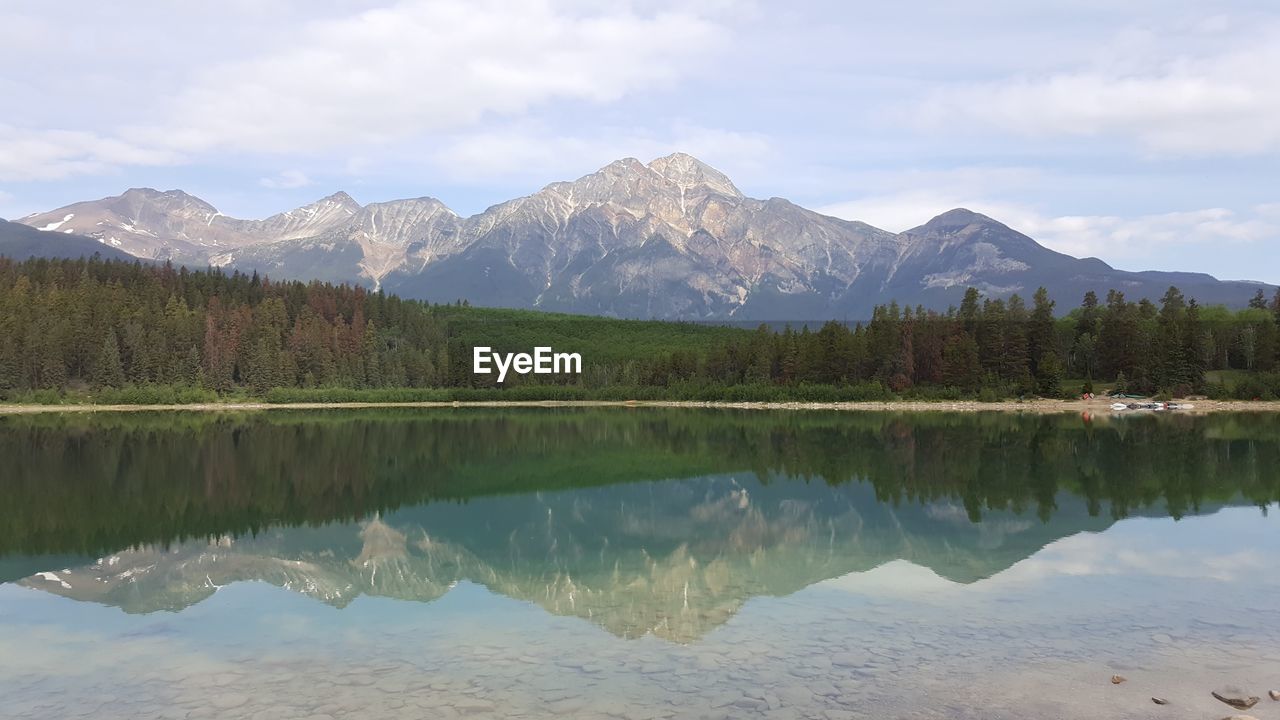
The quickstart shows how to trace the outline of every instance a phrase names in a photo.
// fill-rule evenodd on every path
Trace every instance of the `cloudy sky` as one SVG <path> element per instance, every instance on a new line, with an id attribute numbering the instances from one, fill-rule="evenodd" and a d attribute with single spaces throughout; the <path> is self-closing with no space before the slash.
<path id="1" fill-rule="evenodd" d="M 725 170 L 749 195 L 786 197 L 809 207 L 897 231 L 958 205 L 985 212 L 1061 251 L 1100 257 L 1121 268 L 1199 270 L 1227 277 L 1280 282 L 1280 9 L 1272 0 L 1162 1 L 827 2 L 464 0 L 223 0 L 217 3 L 0 0 L 0 217 L 14 217 L 139 186 L 186 189 L 236 217 L 261 217 L 345 189 L 362 202 L 432 195 L 464 215 L 630 155 L 644 160 L 681 149 Z"/>

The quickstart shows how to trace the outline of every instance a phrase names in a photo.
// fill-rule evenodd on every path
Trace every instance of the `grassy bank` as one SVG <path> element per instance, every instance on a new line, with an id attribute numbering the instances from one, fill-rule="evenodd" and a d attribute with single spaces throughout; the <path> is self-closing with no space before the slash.
<path id="1" fill-rule="evenodd" d="M 974 393 L 953 387 L 922 386 L 895 393 L 878 381 L 858 384 L 807 384 L 783 385 L 768 383 L 719 385 L 702 382 L 686 382 L 660 386 L 615 384 L 599 387 L 568 385 L 519 385 L 501 388 L 377 388 L 365 389 L 338 387 L 298 388 L 274 388 L 259 394 L 245 388 L 220 393 L 206 388 L 183 385 L 144 384 L 115 389 L 68 389 L 0 393 L 0 405 L 69 407 L 118 406 L 319 405 L 353 404 L 360 405 L 484 403 L 604 402 L 804 404 L 877 403 L 926 403 L 994 405 L 1025 405 L 1030 402 L 1051 403 L 1077 399 L 1076 395 L 1043 398 L 1010 396 L 990 387 Z M 1280 401 L 1280 373 L 1237 373 L 1211 376 L 1206 399 L 1210 401 Z M 1100 394 L 1111 387 L 1100 384 L 1094 388 Z M 1111 400 L 1100 396 L 1096 402 L 1109 405 Z"/>
<path id="2" fill-rule="evenodd" d="M 210 403 L 166 404 L 0 404 L 0 416 L 69 413 L 157 412 L 168 411 L 213 412 L 306 411 L 330 410 L 475 408 L 671 408 L 742 410 L 873 412 L 950 412 L 1073 413 L 1085 415 L 1150 414 L 1146 410 L 1112 412 L 1110 399 L 1054 400 L 1042 399 L 983 402 L 970 400 L 794 401 L 561 400 L 496 400 L 346 401 L 283 402 L 243 401 L 222 401 Z M 1173 411 L 1179 415 L 1228 412 L 1239 413 L 1280 413 L 1280 401 L 1231 401 L 1209 400 L 1195 402 L 1191 407 Z"/>
<path id="3" fill-rule="evenodd" d="M 915 388 L 896 394 L 877 382 L 855 385 L 802 385 L 786 386 L 763 384 L 721 386 L 689 383 L 666 386 L 612 386 L 597 388 L 553 385 L 532 385 L 507 388 L 275 388 L 260 395 L 245 391 L 224 393 L 187 386 L 148 385 L 95 391 L 36 391 L 0 396 L 0 403 L 9 406 L 81 406 L 284 405 L 468 403 L 595 402 L 786 403 L 971 403 L 987 405 L 1034 402 L 1059 402 L 1075 398 L 1028 398 L 1006 397 L 993 392 L 966 393 L 954 388 Z M 1244 395 L 1217 393 L 1208 400 L 1276 400 L 1275 392 L 1258 393 L 1250 382 Z"/>

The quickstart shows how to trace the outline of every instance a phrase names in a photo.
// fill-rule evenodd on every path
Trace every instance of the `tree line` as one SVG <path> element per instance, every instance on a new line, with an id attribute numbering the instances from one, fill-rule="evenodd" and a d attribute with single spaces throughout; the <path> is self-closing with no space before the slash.
<path id="1" fill-rule="evenodd" d="M 1112 290 L 1104 300 L 1090 290 L 1079 306 L 1062 316 L 1044 288 L 1035 291 L 1030 308 L 1017 293 L 1007 299 L 983 298 L 975 288 L 968 289 L 960 305 L 943 312 L 890 304 L 876 308 L 870 321 L 853 325 L 829 321 L 817 330 L 785 328 L 780 331 L 762 325 L 751 337 L 725 344 L 706 358 L 707 375 L 723 381 L 826 384 L 880 382 L 897 394 L 923 387 L 950 387 L 971 395 L 985 390 L 1000 394 L 1053 396 L 1089 391 L 1094 382 L 1114 383 L 1122 392 L 1182 395 L 1211 390 L 1205 374 L 1212 370 L 1243 370 L 1270 373 L 1280 367 L 1280 290 L 1270 300 L 1260 290 L 1239 313 L 1220 306 L 1205 308 L 1172 286 L 1157 304 L 1145 299 L 1130 302 L 1121 291 Z M 660 376 L 693 372 L 693 359 L 674 357 Z M 1064 388 L 1067 378 L 1083 380 L 1080 386 Z"/>
<path id="2" fill-rule="evenodd" d="M 1243 311 L 1201 306 L 1172 287 L 1158 303 L 1128 300 L 1121 291 L 1085 296 L 1080 306 L 1063 315 L 1044 289 L 1035 292 L 1029 307 L 1021 297 L 987 298 L 970 288 L 960 305 L 943 312 L 889 304 L 877 308 L 866 323 L 827 322 L 819 327 L 741 329 L 470 308 L 465 304 L 428 304 L 345 285 L 275 281 L 253 274 L 90 259 L 0 261 L 0 396 L 15 397 L 35 391 L 90 392 L 131 387 L 181 386 L 212 394 L 242 393 L 262 396 L 275 389 L 485 388 L 494 378 L 471 374 L 471 346 L 478 343 L 527 352 L 532 346 L 509 347 L 516 340 L 583 354 L 583 375 L 511 377 L 503 388 L 550 384 L 577 390 L 755 387 L 785 393 L 792 389 L 871 387 L 901 395 L 934 391 L 990 396 L 1075 394 L 1097 381 L 1131 392 L 1183 394 L 1216 390 L 1205 376 L 1212 370 L 1251 370 L 1244 394 L 1263 396 L 1280 391 L 1274 372 L 1280 365 L 1280 292 L 1270 300 L 1260 291 Z"/>

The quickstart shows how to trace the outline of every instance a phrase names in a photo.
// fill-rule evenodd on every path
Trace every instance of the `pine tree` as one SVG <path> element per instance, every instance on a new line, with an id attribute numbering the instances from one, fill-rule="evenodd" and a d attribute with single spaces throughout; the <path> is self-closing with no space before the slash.
<path id="1" fill-rule="evenodd" d="M 979 331 L 980 311 L 979 305 L 980 293 L 975 287 L 967 288 L 959 309 L 959 317 L 963 325 L 965 333 L 975 340 Z"/>
<path id="2" fill-rule="evenodd" d="M 1199 303 L 1193 298 L 1188 301 L 1181 329 L 1181 340 L 1183 344 L 1183 360 L 1184 366 L 1183 375 L 1189 389 L 1193 391 L 1202 391 L 1205 385 L 1206 355 Z"/>
<path id="3" fill-rule="evenodd" d="M 1251 309 L 1255 309 L 1264 310 L 1268 309 L 1268 303 L 1265 295 L 1263 289 L 1258 289 L 1247 305 Z"/>
<path id="4" fill-rule="evenodd" d="M 125 375 L 120 354 L 118 341 L 115 333 L 112 329 L 105 335 L 94 365 L 92 380 L 95 386 L 105 388 L 119 388 L 125 384 Z"/>
<path id="5" fill-rule="evenodd" d="M 1013 294 L 1009 299 L 1005 318 L 1003 364 L 1002 379 L 1030 389 L 1030 372 L 1028 338 L 1029 317 L 1023 299 L 1017 294 Z"/>
<path id="6" fill-rule="evenodd" d="M 1036 385 L 1036 393 L 1043 397 L 1059 397 L 1063 394 L 1062 383 L 1064 374 L 1061 363 L 1056 352 L 1049 351 L 1045 353 L 1037 364 Z"/>
<path id="7" fill-rule="evenodd" d="M 1050 299 L 1046 288 L 1040 286 L 1033 297 L 1033 305 L 1027 335 L 1028 354 L 1031 361 L 1031 370 L 1034 376 L 1040 378 L 1039 363 L 1048 355 L 1057 353 L 1054 328 L 1054 313 L 1055 303 Z"/>
<path id="8" fill-rule="evenodd" d="M 1163 297 L 1161 309 L 1159 313 L 1159 330 L 1155 348 L 1155 373 L 1153 378 L 1158 389 L 1176 392 L 1180 389 L 1190 388 L 1194 382 L 1187 352 L 1187 340 L 1185 336 L 1185 320 L 1187 304 L 1183 295 L 1176 287 L 1170 287 Z"/>
<path id="9" fill-rule="evenodd" d="M 943 354 L 944 379 L 947 385 L 967 391 L 975 391 L 981 384 L 981 368 L 976 340 L 963 332 L 948 338 Z"/>

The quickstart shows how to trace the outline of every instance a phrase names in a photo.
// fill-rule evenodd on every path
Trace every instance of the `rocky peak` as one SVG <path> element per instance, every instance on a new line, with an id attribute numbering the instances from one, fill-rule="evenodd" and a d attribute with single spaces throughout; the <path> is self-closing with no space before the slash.
<path id="1" fill-rule="evenodd" d="M 678 152 L 667 156 L 655 159 L 648 164 L 648 168 L 684 189 L 701 186 L 718 193 L 734 197 L 744 197 L 741 193 L 726 175 L 686 153 Z"/>
<path id="2" fill-rule="evenodd" d="M 362 209 L 371 210 L 377 208 L 391 208 L 403 206 L 429 210 L 432 209 L 440 210 L 456 217 L 456 213 L 451 209 L 442 201 L 437 198 L 429 196 L 424 196 L 420 197 L 371 203 Z"/>
<path id="3" fill-rule="evenodd" d="M 974 225 L 980 225 L 998 227 L 1006 227 L 985 215 L 963 208 L 956 208 L 943 213 L 935 217 L 923 226 L 907 232 L 914 233 L 919 231 L 952 232 Z"/>
<path id="4" fill-rule="evenodd" d="M 612 162 L 599 170 L 597 174 L 612 176 L 626 176 L 638 174 L 646 174 L 648 168 L 644 164 L 634 157 L 627 157 Z"/>
<path id="5" fill-rule="evenodd" d="M 363 207 L 345 191 L 338 191 L 319 200 L 312 204 L 316 206 L 323 205 L 332 205 L 341 207 L 355 212 Z"/>
<path id="6" fill-rule="evenodd" d="M 180 210 L 190 212 L 209 214 L 214 214 L 218 212 L 214 207 L 205 201 L 181 190 L 175 189 L 164 191 L 143 187 L 145 188 L 130 188 L 115 199 L 121 201 L 130 206 L 151 206 L 169 211 Z"/>

